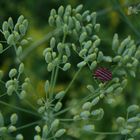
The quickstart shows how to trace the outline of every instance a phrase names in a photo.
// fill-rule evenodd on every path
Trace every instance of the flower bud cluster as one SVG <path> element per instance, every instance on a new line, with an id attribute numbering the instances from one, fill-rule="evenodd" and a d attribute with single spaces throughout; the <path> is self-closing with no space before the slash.
<path id="1" fill-rule="evenodd" d="M 131 137 L 135 137 L 139 136 L 140 132 L 140 127 L 139 122 L 140 124 L 140 114 L 139 112 L 140 110 L 138 105 L 130 105 L 127 109 L 127 116 L 126 118 L 122 117 L 118 117 L 116 121 L 118 125 L 119 130 L 122 135 L 131 135 Z"/>
<path id="2" fill-rule="evenodd" d="M 14 68 L 9 71 L 9 76 L 10 80 L 6 81 L 5 86 L 7 90 L 7 94 L 10 96 L 14 93 L 16 93 L 20 99 L 24 99 L 26 96 L 27 87 L 28 87 L 30 80 L 27 76 L 24 81 L 20 86 L 20 78 L 22 73 L 23 75 L 24 71 L 24 65 L 25 64 L 21 63 L 18 68 L 18 70 Z"/>

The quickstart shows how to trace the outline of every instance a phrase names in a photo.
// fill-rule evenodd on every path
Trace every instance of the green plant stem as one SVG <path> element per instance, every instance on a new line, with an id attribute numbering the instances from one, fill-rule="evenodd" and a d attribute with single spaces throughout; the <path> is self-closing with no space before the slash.
<path id="1" fill-rule="evenodd" d="M 68 86 L 65 91 L 65 93 L 67 93 L 71 87 L 77 77 L 82 69 L 81 67 L 75 74 L 72 80 Z"/>
<path id="2" fill-rule="evenodd" d="M 2 53 L 11 47 L 12 46 L 9 46 L 5 48 L 0 54 Z"/>
<path id="3" fill-rule="evenodd" d="M 29 47 L 25 49 L 20 58 L 21 61 L 25 59 L 28 55 L 29 54 L 35 49 L 39 46 L 43 44 L 50 39 L 50 37 L 58 33 L 60 31 L 57 29 L 55 30 L 54 31 L 49 33 L 41 39 L 35 42 Z"/>
<path id="4" fill-rule="evenodd" d="M 85 102 L 89 100 L 90 98 L 94 98 L 98 96 L 100 93 L 97 93 L 98 91 L 98 90 L 94 92 L 96 93 L 98 94 L 91 94 L 86 97 L 78 103 L 73 105 L 73 106 L 66 108 L 62 110 L 55 114 L 55 116 L 61 115 L 62 114 L 68 111 L 72 108 L 76 106 L 80 106 L 81 105 Z"/>
<path id="5" fill-rule="evenodd" d="M 121 133 L 119 132 L 102 132 L 94 131 L 91 133 L 99 135 L 117 135 Z"/>
<path id="6" fill-rule="evenodd" d="M 53 94 L 54 90 L 54 89 L 56 82 L 57 79 L 59 68 L 57 65 L 56 70 L 54 76 L 52 87 L 51 98 L 52 99 L 54 92 Z"/>
<path id="7" fill-rule="evenodd" d="M 24 125 L 17 128 L 17 131 L 23 129 L 34 125 L 39 123 L 40 121 L 41 120 L 37 121 Z"/>
<path id="8" fill-rule="evenodd" d="M 0 104 L 2 104 L 9 107 L 13 108 L 26 113 L 31 114 L 35 116 L 41 117 L 36 113 L 26 109 L 15 106 L 11 104 L 5 103 L 7 102 L 0 101 Z"/>
<path id="9" fill-rule="evenodd" d="M 70 122 L 75 120 L 72 119 L 59 119 L 60 121 L 65 122 Z"/>
<path id="10" fill-rule="evenodd" d="M 8 94 L 6 93 L 5 93 L 1 95 L 0 94 L 0 98 Z"/>
<path id="11" fill-rule="evenodd" d="M 49 98 L 51 98 L 52 89 L 54 76 L 55 70 L 55 68 L 53 68 L 51 76 L 50 87 L 49 94 Z M 47 97 L 46 98 L 47 100 Z"/>
<path id="12" fill-rule="evenodd" d="M 51 98 L 52 99 L 54 92 L 54 90 L 56 83 L 58 75 L 59 67 L 59 63 L 56 67 L 55 73 L 54 76 L 52 85 Z M 65 33 L 62 40 L 62 44 L 64 44 L 66 38 L 66 34 Z M 63 53 L 59 54 L 58 58 L 61 59 L 62 54 Z"/>

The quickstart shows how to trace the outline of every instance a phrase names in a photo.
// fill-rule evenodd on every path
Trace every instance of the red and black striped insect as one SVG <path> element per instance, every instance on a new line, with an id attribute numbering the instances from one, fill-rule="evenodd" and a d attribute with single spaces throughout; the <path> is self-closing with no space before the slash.
<path id="1" fill-rule="evenodd" d="M 93 76 L 98 79 L 102 81 L 103 83 L 108 81 L 112 80 L 112 73 L 106 68 L 98 68 L 94 73 L 93 71 Z"/>

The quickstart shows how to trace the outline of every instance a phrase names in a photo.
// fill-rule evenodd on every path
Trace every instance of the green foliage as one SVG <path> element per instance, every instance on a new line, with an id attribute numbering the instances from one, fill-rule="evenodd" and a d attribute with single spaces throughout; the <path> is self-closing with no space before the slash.
<path id="1" fill-rule="evenodd" d="M 26 73 L 27 68 L 23 61 L 25 56 L 30 52 L 23 47 L 30 42 L 30 38 L 26 38 L 26 34 L 28 29 L 28 20 L 22 15 L 20 16 L 15 24 L 11 17 L 6 21 L 3 22 L 1 32 L 4 39 L 0 41 L 0 54 L 4 54 L 8 50 L 14 50 L 15 55 L 16 65 L 14 68 L 10 68 L 5 75 L 5 70 L 0 70 L 0 82 L 3 86 L 5 93 L 1 93 L 0 97 L 8 95 L 8 99 L 15 99 L 19 102 L 24 102 L 25 106 L 30 106 L 30 108 L 21 108 L 14 104 L 14 102 L 8 103 L 4 100 L 0 99 L 0 104 L 2 104 L 12 108 L 20 111 L 37 117 L 37 121 L 17 127 L 18 121 L 24 119 L 24 115 L 17 115 L 17 113 L 12 113 L 9 118 L 9 124 L 5 120 L 5 116 L 1 110 L 0 115 L 0 139 L 9 139 L 24 140 L 24 135 L 19 132 L 21 129 L 25 129 L 31 126 L 30 130 L 34 130 L 36 134 L 32 135 L 32 139 L 36 140 L 67 139 L 72 128 L 74 127 L 79 129 L 75 131 L 76 137 L 80 138 L 83 132 L 91 135 L 98 134 L 99 136 L 104 135 L 116 135 L 120 137 L 125 137 L 125 139 L 132 140 L 139 137 L 140 131 L 140 119 L 139 106 L 134 104 L 129 106 L 125 117 L 122 116 L 117 118 L 115 123 L 116 127 L 115 132 L 114 129 L 110 132 L 101 132 L 96 128 L 97 122 L 102 122 L 107 112 L 103 104 L 106 99 L 113 107 L 113 100 L 110 99 L 111 95 L 115 99 L 122 95 L 129 82 L 131 77 L 135 78 L 138 74 L 137 69 L 139 65 L 140 53 L 140 48 L 130 35 L 124 39 L 119 39 L 119 36 L 116 32 L 112 38 L 110 49 L 110 53 L 104 51 L 102 44 L 104 38 L 100 35 L 100 25 L 97 21 L 97 13 L 87 10 L 83 10 L 83 6 L 82 4 L 73 9 L 71 5 L 61 6 L 57 9 L 52 9 L 48 20 L 49 24 L 55 32 L 55 34 L 51 34 L 48 46 L 44 49 L 43 53 L 44 61 L 46 65 L 46 70 L 49 75 L 43 85 L 43 94 L 40 98 L 36 93 L 35 102 L 29 102 L 28 99 L 34 97 L 29 92 L 35 92 L 36 89 L 35 85 L 31 88 L 32 83 Z M 83 77 L 85 81 L 81 84 L 87 94 L 83 96 L 75 103 L 75 99 L 72 97 L 71 101 L 65 103 L 65 98 L 72 96 L 72 91 L 69 90 L 74 86 L 77 78 L 80 77 L 80 73 L 84 73 L 84 70 L 95 72 L 97 68 L 109 66 L 112 74 L 112 79 L 106 82 L 103 82 L 99 79 L 92 79 L 92 84 L 86 80 L 89 77 Z M 70 72 L 74 70 L 71 80 L 67 86 L 58 91 L 56 89 L 57 85 L 57 81 L 61 77 L 65 76 L 65 74 Z M 139 10 L 135 11 L 129 8 L 129 12 L 133 13 L 137 13 Z M 75 91 L 77 94 L 80 90 L 76 89 Z M 33 46 L 28 48 L 31 49 L 35 47 Z"/>

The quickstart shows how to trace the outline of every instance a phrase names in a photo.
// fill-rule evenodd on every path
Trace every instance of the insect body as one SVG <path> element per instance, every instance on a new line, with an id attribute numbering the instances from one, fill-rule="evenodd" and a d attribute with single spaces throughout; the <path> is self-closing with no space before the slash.
<path id="1" fill-rule="evenodd" d="M 106 68 L 98 68 L 93 74 L 94 77 L 102 81 L 102 82 L 106 82 L 112 80 L 112 73 Z"/>

